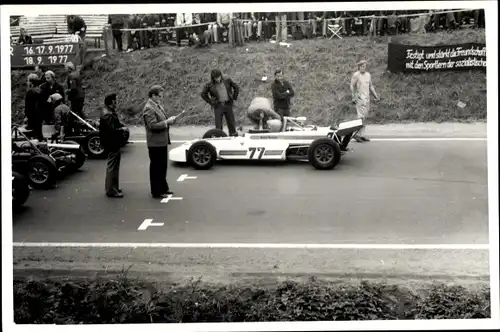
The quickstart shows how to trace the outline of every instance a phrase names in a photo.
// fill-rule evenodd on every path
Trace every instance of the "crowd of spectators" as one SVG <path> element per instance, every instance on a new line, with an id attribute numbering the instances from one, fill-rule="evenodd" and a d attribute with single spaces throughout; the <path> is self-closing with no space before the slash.
<path id="1" fill-rule="evenodd" d="M 331 33 L 327 26 L 334 23 L 340 27 L 339 36 L 346 37 L 356 35 L 375 35 L 382 36 L 409 33 L 413 31 L 422 30 L 426 32 L 435 32 L 441 30 L 455 30 L 465 25 L 484 29 L 484 10 L 442 13 L 433 14 L 440 11 L 407 11 L 307 12 L 262 12 L 232 13 L 194 13 L 127 15 L 110 15 L 109 21 L 118 50 L 123 51 L 129 51 L 159 46 L 160 42 L 171 43 L 181 46 L 181 40 L 187 40 L 188 45 L 203 47 L 215 43 L 230 43 L 230 27 L 233 27 L 232 38 L 237 45 L 245 42 L 267 40 L 286 41 L 290 38 L 294 39 L 313 38 L 327 38 Z M 422 28 L 412 28 L 414 23 L 418 23 Z"/>

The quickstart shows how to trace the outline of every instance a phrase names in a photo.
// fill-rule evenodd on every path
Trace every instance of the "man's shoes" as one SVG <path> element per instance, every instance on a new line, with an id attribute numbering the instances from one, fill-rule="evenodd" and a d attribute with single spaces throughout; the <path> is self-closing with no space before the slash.
<path id="1" fill-rule="evenodd" d="M 115 194 L 107 194 L 106 193 L 107 197 L 112 198 L 122 198 L 124 197 L 123 194 L 119 193 Z"/>
<path id="2" fill-rule="evenodd" d="M 370 140 L 370 139 L 365 137 L 361 137 L 362 140 L 366 142 L 369 142 Z"/>
<path id="3" fill-rule="evenodd" d="M 169 190 L 165 193 L 160 195 L 152 195 L 153 198 L 158 199 L 168 198 L 170 196 L 174 194 L 173 192 Z"/>

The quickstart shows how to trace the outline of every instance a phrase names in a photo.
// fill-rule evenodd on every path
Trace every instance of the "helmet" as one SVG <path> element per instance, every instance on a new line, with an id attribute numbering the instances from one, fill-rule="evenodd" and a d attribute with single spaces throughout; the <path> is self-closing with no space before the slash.
<path id="1" fill-rule="evenodd" d="M 281 120 L 277 119 L 271 119 L 267 121 L 267 124 L 271 132 L 278 132 L 281 130 L 282 124 Z"/>

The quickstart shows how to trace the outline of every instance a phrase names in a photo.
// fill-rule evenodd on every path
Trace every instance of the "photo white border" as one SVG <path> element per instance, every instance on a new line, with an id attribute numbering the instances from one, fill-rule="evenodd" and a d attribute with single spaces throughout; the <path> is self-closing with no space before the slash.
<path id="1" fill-rule="evenodd" d="M 488 186 L 491 306 L 492 318 L 485 320 L 452 320 L 329 322 L 224 323 L 202 324 L 139 324 L 120 326 L 123 331 L 134 331 L 141 329 L 164 331 L 286 331 L 291 330 L 306 331 L 321 330 L 325 331 L 348 330 L 387 330 L 484 329 L 499 328 L 500 320 L 499 287 L 499 269 L 498 158 L 498 52 L 498 6 L 496 1 L 417 1 L 407 2 L 359 2 L 345 3 L 337 2 L 319 3 L 304 3 L 220 4 L 172 4 L 60 5 L 9 5 L 1 7 L 1 57 L 2 73 L 1 80 L 2 88 L 1 103 L 2 107 L 1 124 L 3 166 L 2 171 L 2 300 L 3 307 L 2 320 L 4 331 L 27 331 L 31 332 L 52 330 L 81 331 L 91 331 L 97 327 L 100 331 L 117 329 L 116 325 L 87 325 L 67 326 L 45 325 L 14 325 L 13 320 L 13 294 L 12 290 L 13 272 L 12 223 L 7 221 L 12 220 L 11 201 L 11 171 L 6 161 L 10 159 L 10 115 L 11 95 L 9 41 L 10 21 L 9 16 L 15 15 L 35 16 L 39 13 L 50 14 L 94 14 L 98 12 L 110 14 L 160 12 L 243 12 L 257 11 L 261 8 L 265 11 L 310 11 L 357 10 L 361 8 L 365 10 L 475 8 L 485 8 L 488 71 L 487 69 Z"/>

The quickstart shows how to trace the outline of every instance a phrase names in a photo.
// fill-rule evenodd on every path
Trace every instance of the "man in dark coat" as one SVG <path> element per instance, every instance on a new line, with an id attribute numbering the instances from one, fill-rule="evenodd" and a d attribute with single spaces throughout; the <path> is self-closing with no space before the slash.
<path id="1" fill-rule="evenodd" d="M 121 52 L 123 51 L 123 43 L 122 38 L 123 34 L 121 30 L 119 30 L 124 28 L 124 19 L 123 15 L 109 15 L 109 19 L 108 22 L 111 26 L 113 38 L 115 39 L 117 46 L 118 51 Z"/>
<path id="2" fill-rule="evenodd" d="M 27 87 L 28 87 L 25 98 L 25 109 L 24 113 L 27 120 L 27 129 L 32 130 L 33 132 L 33 136 L 39 140 L 43 140 L 42 131 L 42 115 L 39 108 L 40 100 L 39 96 L 40 92 L 38 85 L 39 77 L 35 74 L 29 74 L 27 81 Z"/>
<path id="3" fill-rule="evenodd" d="M 290 116 L 290 112 L 291 98 L 294 97 L 294 92 L 289 82 L 284 79 L 282 70 L 278 69 L 275 73 L 275 81 L 273 82 L 271 87 L 272 91 L 274 107 L 275 110 L 281 117 L 282 122 L 284 116 Z"/>
<path id="4" fill-rule="evenodd" d="M 120 168 L 122 139 L 124 126 L 119 120 L 116 110 L 117 110 L 116 103 L 117 98 L 116 94 L 111 94 L 106 96 L 104 102 L 105 105 L 100 118 L 99 129 L 101 144 L 107 154 L 107 162 L 105 186 L 105 191 L 107 196 L 113 198 L 122 198 L 123 196 L 122 191 L 119 186 L 119 172 Z"/>
<path id="5" fill-rule="evenodd" d="M 47 124 L 54 124 L 54 109 L 52 103 L 48 101 L 50 96 L 56 93 L 60 94 L 63 98 L 63 103 L 65 98 L 64 87 L 60 83 L 56 82 L 55 78 L 55 74 L 51 71 L 47 71 L 45 74 L 45 82 L 40 85 L 40 94 L 39 107 L 42 113 L 43 121 Z"/>
<path id="6" fill-rule="evenodd" d="M 202 99 L 210 105 L 211 105 L 214 111 L 216 128 L 222 130 L 223 128 L 222 121 L 224 116 L 225 117 L 229 132 L 229 135 L 234 136 L 238 136 L 236 129 L 235 116 L 234 117 L 233 106 L 235 100 L 236 102 L 239 94 L 239 86 L 229 78 L 223 78 L 221 71 L 215 68 L 211 73 L 211 81 L 205 85 L 201 94 Z"/>
<path id="7" fill-rule="evenodd" d="M 170 125 L 174 123 L 177 118 L 174 116 L 168 117 L 163 107 L 164 102 L 163 97 L 164 90 L 160 85 L 156 85 L 150 88 L 148 95 L 149 98 L 144 107 L 143 112 L 143 116 L 146 132 L 146 137 L 150 162 L 150 166 L 149 170 L 151 194 L 153 198 L 166 198 L 174 193 L 170 189 L 166 179 L 167 175 L 168 161 L 168 145 L 171 144 L 169 132 Z"/>

